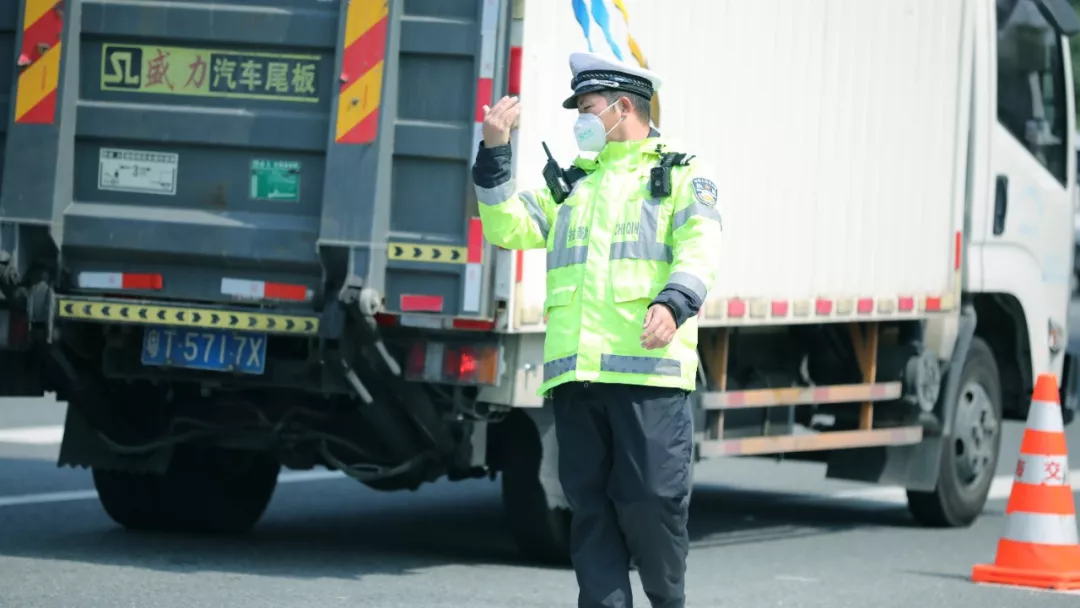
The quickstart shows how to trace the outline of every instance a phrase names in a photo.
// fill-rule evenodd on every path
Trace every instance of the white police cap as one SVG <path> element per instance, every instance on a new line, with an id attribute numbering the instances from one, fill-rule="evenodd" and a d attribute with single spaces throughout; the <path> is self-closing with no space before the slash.
<path id="1" fill-rule="evenodd" d="M 574 93 L 564 101 L 563 107 L 567 109 L 577 108 L 577 97 L 583 94 L 606 90 L 618 90 L 638 94 L 650 101 L 655 91 L 659 89 L 662 81 L 658 74 L 647 69 L 621 62 L 596 53 L 577 52 L 570 54 L 570 67 L 573 74 L 571 84 Z"/>

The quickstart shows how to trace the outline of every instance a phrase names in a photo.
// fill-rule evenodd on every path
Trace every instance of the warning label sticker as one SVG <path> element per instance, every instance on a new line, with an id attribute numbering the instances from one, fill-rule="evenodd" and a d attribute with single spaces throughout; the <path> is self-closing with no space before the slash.
<path id="1" fill-rule="evenodd" d="M 300 202 L 300 163 L 296 161 L 268 160 L 253 160 L 251 164 L 250 189 L 250 198 L 258 200 L 293 202 Z"/>
<path id="2" fill-rule="evenodd" d="M 105 190 L 162 195 L 176 195 L 176 189 L 179 155 L 174 153 L 143 151 L 108 148 L 101 148 L 99 155 L 98 189 Z"/>
<path id="3" fill-rule="evenodd" d="M 104 44 L 102 52 L 100 90 L 139 93 L 275 100 L 314 103 L 318 101 L 319 76 L 319 57 L 314 55 L 293 55 L 227 51 L 192 48 Z"/>

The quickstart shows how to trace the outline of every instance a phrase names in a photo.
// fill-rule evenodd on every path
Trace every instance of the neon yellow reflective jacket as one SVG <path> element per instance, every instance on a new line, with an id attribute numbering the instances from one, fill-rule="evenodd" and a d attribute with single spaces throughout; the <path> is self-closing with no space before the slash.
<path id="1" fill-rule="evenodd" d="M 489 150 L 481 146 L 473 173 L 485 237 L 495 245 L 508 249 L 547 249 L 547 262 L 545 314 L 548 318 L 544 349 L 543 382 L 538 392 L 543 395 L 559 384 L 572 381 L 616 383 L 695 389 L 697 366 L 697 312 L 714 280 L 722 228 L 715 184 L 702 174 L 697 162 L 671 168 L 671 195 L 658 201 L 650 196 L 649 171 L 659 163 L 658 137 L 631 142 L 609 142 L 593 161 L 580 157 L 573 164 L 587 172 L 564 202 L 556 206 L 547 188 L 518 192 L 509 173 L 509 146 Z M 683 294 L 694 303 L 669 346 L 648 351 L 640 345 L 647 309 L 662 292 Z M 481 170 L 482 164 L 501 154 L 500 170 Z M 662 152 L 686 152 L 665 146 Z"/>

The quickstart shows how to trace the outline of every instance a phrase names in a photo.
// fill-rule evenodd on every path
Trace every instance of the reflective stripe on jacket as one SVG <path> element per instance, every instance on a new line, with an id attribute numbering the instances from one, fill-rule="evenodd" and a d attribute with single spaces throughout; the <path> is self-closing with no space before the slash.
<path id="1" fill-rule="evenodd" d="M 547 188 L 517 192 L 509 171 L 509 148 L 479 151 L 474 177 L 485 237 L 495 245 L 509 249 L 547 249 L 547 263 L 545 312 L 548 316 L 544 350 L 543 380 L 539 395 L 564 382 L 584 381 L 672 387 L 693 390 L 696 384 L 697 312 L 714 280 L 722 228 L 715 184 L 702 174 L 697 163 L 672 168 L 672 194 L 659 200 L 649 194 L 650 170 L 659 162 L 659 137 L 631 142 L 609 142 L 594 161 L 578 157 L 574 164 L 588 172 L 562 204 L 556 206 Z M 669 305 L 680 327 L 668 346 L 648 351 L 640 345 L 646 311 L 655 302 Z M 487 169 L 481 166 L 497 158 L 500 162 Z"/>

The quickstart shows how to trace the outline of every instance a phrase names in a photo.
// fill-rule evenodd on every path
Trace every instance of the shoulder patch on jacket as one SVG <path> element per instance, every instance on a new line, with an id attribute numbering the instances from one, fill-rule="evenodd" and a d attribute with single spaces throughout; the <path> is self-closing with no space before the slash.
<path id="1" fill-rule="evenodd" d="M 699 177 L 692 180 L 695 200 L 705 206 L 712 207 L 716 204 L 718 196 L 718 190 L 714 182 L 708 179 Z"/>

